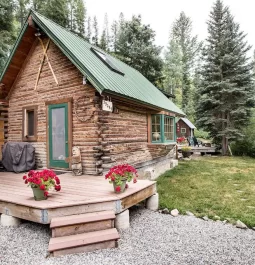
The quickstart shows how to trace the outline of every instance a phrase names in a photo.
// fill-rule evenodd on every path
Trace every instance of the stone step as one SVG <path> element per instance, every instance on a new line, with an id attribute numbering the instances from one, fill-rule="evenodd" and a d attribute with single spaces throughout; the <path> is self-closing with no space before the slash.
<path id="1" fill-rule="evenodd" d="M 115 212 L 111 211 L 101 211 L 103 212 L 86 213 L 86 214 L 67 216 L 61 217 L 57 217 L 52 219 L 50 227 L 52 228 L 52 238 L 84 233 L 96 231 L 109 229 L 114 227 Z"/>
<path id="2" fill-rule="evenodd" d="M 49 252 L 53 253 L 53 257 L 57 256 L 77 253 L 94 251 L 99 249 L 112 248 L 117 247 L 117 240 L 119 239 L 119 235 L 115 227 L 110 229 L 104 230 L 86 233 L 74 235 L 59 237 L 55 238 L 51 238 L 49 244 Z"/>

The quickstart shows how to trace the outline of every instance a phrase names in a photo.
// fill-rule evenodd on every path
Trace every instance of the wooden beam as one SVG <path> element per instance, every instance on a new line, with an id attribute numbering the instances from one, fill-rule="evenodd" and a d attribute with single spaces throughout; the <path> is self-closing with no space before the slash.
<path id="1" fill-rule="evenodd" d="M 51 65 L 48 57 L 46 48 L 45 48 L 43 43 L 41 39 L 41 38 L 38 37 L 38 38 L 40 42 L 44 52 L 44 56 L 45 56 L 48 63 L 48 64 L 53 76 L 56 83 L 58 86 L 58 81 L 53 70 L 53 69 Z M 49 40 L 50 42 L 50 39 Z"/>
<path id="2" fill-rule="evenodd" d="M 45 54 L 47 51 L 49 46 L 50 40 L 50 38 L 47 43 L 45 48 L 43 57 L 41 63 L 39 67 L 38 73 L 36 79 L 35 87 L 34 90 L 38 89 L 37 88 L 38 83 L 39 81 L 40 75 L 44 62 L 45 58 Z M 41 40 L 39 37 L 38 39 L 41 41 Z"/>

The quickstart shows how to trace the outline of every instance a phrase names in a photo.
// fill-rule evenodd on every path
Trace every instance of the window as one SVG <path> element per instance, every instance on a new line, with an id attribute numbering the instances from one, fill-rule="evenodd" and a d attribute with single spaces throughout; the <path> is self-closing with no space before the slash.
<path id="1" fill-rule="evenodd" d="M 181 128 L 181 134 L 186 134 L 186 128 Z"/>
<path id="2" fill-rule="evenodd" d="M 172 117 L 164 115 L 152 115 L 151 118 L 151 138 L 153 143 L 158 143 L 171 142 L 175 141 L 175 126 L 174 117 Z"/>
<path id="3" fill-rule="evenodd" d="M 30 106 L 32 107 L 27 107 L 23 108 L 23 127 L 22 140 L 27 142 L 28 141 L 36 141 L 37 139 L 37 106 Z"/>
<path id="4" fill-rule="evenodd" d="M 102 52 L 98 50 L 93 48 L 94 47 L 91 47 L 92 53 L 93 51 L 100 60 L 101 58 L 101 60 L 104 64 L 113 71 L 119 74 L 124 76 L 125 74 L 119 70 L 116 66 L 112 61 L 110 57 L 107 56 L 107 54 L 105 54 Z"/>

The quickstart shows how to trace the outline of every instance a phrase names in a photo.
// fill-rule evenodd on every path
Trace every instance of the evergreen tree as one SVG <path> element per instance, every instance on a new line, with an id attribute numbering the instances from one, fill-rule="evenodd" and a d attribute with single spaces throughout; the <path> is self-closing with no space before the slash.
<path id="1" fill-rule="evenodd" d="M 88 42 L 91 42 L 91 34 L 92 36 L 91 27 L 91 19 L 89 15 L 87 22 L 87 23 L 86 38 Z"/>
<path id="2" fill-rule="evenodd" d="M 69 17 L 68 19 L 69 14 L 68 5 L 68 1 L 66 0 L 46 0 L 45 3 L 45 5 L 42 11 L 43 15 L 52 20 L 60 25 L 64 27 L 68 27 L 69 23 Z"/>
<path id="3" fill-rule="evenodd" d="M 171 94 L 175 95 L 176 97 L 174 101 L 177 105 L 181 107 L 182 103 L 182 90 L 181 92 L 182 87 L 183 71 L 182 54 L 180 46 L 176 43 L 174 39 L 171 38 L 166 52 L 165 53 L 165 58 L 163 70 L 164 78 L 164 85 L 163 83 L 164 90 Z"/>
<path id="4" fill-rule="evenodd" d="M 161 71 L 163 64 L 160 54 L 162 48 L 157 46 L 154 44 L 155 38 L 155 32 L 151 29 L 149 25 L 143 25 L 141 20 L 141 16 L 133 16 L 131 21 L 125 21 L 123 26 L 120 25 L 120 30 L 117 43 L 117 47 L 116 56 L 127 64 L 135 68 L 149 80 L 153 83 L 157 85 L 161 81 L 162 75 Z"/>
<path id="5" fill-rule="evenodd" d="M 210 18 L 208 22 L 208 35 L 207 44 L 203 51 L 204 63 L 202 72 L 203 80 L 199 93 L 201 95 L 197 109 L 198 123 L 201 127 L 207 130 L 216 142 L 221 142 L 223 155 L 227 154 L 227 149 L 229 142 L 242 137 L 242 133 L 241 129 L 247 124 L 250 116 L 250 109 L 254 104 L 254 85 L 252 81 L 252 65 L 247 57 L 247 52 L 250 48 L 244 40 L 245 34 L 240 29 L 239 24 L 235 22 L 230 12 L 228 7 L 224 7 L 221 1 L 217 0 L 210 14 Z"/>
<path id="6" fill-rule="evenodd" d="M 116 53 L 117 49 L 118 32 L 118 22 L 115 20 L 114 20 L 112 25 L 111 28 L 111 32 L 112 32 L 110 40 L 111 45 L 110 45 L 112 49 L 113 52 Z"/>
<path id="7" fill-rule="evenodd" d="M 104 19 L 104 24 L 102 33 L 100 41 L 100 48 L 106 51 L 109 51 L 110 41 L 108 25 L 108 17 L 106 12 Z"/>
<path id="8" fill-rule="evenodd" d="M 25 21 L 25 19 L 28 13 L 29 6 L 30 0 L 17 0 L 15 1 L 16 11 L 15 13 L 16 19 L 20 24 L 20 27 L 22 27 Z"/>
<path id="9" fill-rule="evenodd" d="M 170 43 L 172 38 L 181 49 L 182 57 L 183 70 L 182 77 L 182 109 L 188 113 L 189 110 L 188 103 L 191 99 L 190 94 L 192 79 L 191 81 L 191 76 L 192 66 L 197 53 L 201 47 L 201 43 L 198 42 L 197 36 L 192 36 L 192 22 L 190 18 L 186 16 L 184 12 L 181 12 L 179 17 L 173 24 L 171 32 L 171 36 Z"/>
<path id="10" fill-rule="evenodd" d="M 78 34 L 79 36 L 84 37 L 85 37 L 85 19 L 86 11 L 85 6 L 83 0 L 69 0 L 69 23 L 70 30 Z"/>
<path id="11" fill-rule="evenodd" d="M 44 10 L 46 2 L 45 0 L 32 0 L 31 7 L 32 5 L 32 9 L 40 13 L 44 13 Z"/>
<path id="12" fill-rule="evenodd" d="M 11 0 L 0 0 L 0 75 L 3 70 L 6 61 L 9 55 L 10 51 L 15 39 L 14 24 L 14 2 Z"/>
<path id="13" fill-rule="evenodd" d="M 98 35 L 98 24 L 96 16 L 94 16 L 93 23 L 93 33 L 92 40 L 92 44 L 96 46 L 99 46 Z"/>

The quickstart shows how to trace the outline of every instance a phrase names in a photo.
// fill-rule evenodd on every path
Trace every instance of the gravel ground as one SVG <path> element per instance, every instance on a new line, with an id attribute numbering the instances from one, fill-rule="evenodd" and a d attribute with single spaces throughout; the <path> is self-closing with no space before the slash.
<path id="1" fill-rule="evenodd" d="M 47 250 L 50 233 L 49 228 L 45 226 L 27 222 L 16 228 L 9 228 L 0 226 L 0 264 L 3 265 L 67 265 L 115 265 L 129 264 L 140 265 L 160 264 L 181 265 L 191 264 L 193 265 L 208 264 L 230 265 L 234 264 L 255 265 L 255 232 L 252 230 L 244 230 L 238 229 L 229 224 L 224 224 L 220 222 L 206 221 L 190 216 L 182 216 L 174 217 L 142 209 L 136 209 L 131 212 L 131 228 L 121 232 L 121 236 L 118 249 L 104 250 L 91 253 L 86 253 L 66 256 L 55 258 L 47 257 Z"/>

